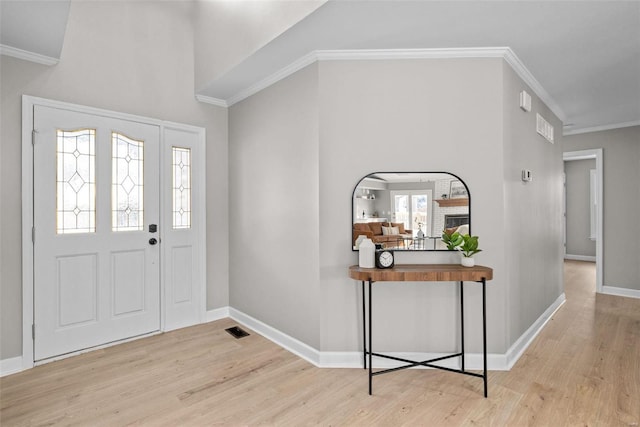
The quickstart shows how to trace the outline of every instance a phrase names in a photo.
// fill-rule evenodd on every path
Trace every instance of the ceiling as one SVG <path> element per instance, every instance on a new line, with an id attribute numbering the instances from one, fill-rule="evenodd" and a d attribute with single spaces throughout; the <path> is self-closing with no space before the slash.
<path id="1" fill-rule="evenodd" d="M 59 60 L 63 45 L 70 4 L 70 0 L 42 1 L 12 1 L 0 0 L 0 41 L 2 45 L 2 53 L 52 66 Z"/>
<path id="2" fill-rule="evenodd" d="M 221 76 L 212 80 L 198 92 L 200 99 L 209 99 L 228 106 L 285 75 L 313 52 L 313 60 L 322 59 L 318 52 L 354 51 L 373 49 L 397 50 L 508 47 L 540 86 L 543 97 L 565 124 L 565 134 L 635 125 L 640 125 L 640 1 L 329 1 Z M 2 0 L 2 53 L 11 47 L 59 59 L 70 1 L 40 2 L 10 2 Z M 7 5 L 22 4 L 23 17 Z M 38 4 L 37 10 L 24 4 Z"/>
<path id="3" fill-rule="evenodd" d="M 448 173 L 425 173 L 399 172 L 397 173 L 376 173 L 369 175 L 362 179 L 375 179 L 390 183 L 416 183 L 425 182 L 448 179 L 450 180 L 453 177 L 457 179 L 458 178 Z"/>
<path id="4" fill-rule="evenodd" d="M 548 95 L 545 100 L 565 124 L 565 132 L 621 127 L 640 123 L 640 2 L 591 1 L 329 1 L 224 75 L 209 83 L 200 93 L 232 103 L 251 93 L 246 89 L 264 82 L 269 83 L 310 52 L 370 49 L 420 49 L 509 47 Z"/>

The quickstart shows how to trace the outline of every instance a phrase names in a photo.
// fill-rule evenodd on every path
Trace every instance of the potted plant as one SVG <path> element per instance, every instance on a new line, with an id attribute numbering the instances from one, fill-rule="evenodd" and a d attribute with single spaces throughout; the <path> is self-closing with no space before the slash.
<path id="1" fill-rule="evenodd" d="M 463 266 L 470 267 L 474 267 L 475 263 L 473 256 L 477 253 L 483 251 L 478 248 L 479 244 L 478 242 L 479 236 L 472 236 L 468 234 L 462 235 L 463 243 L 459 247 L 459 249 L 462 253 L 463 257 L 461 262 Z"/>
<path id="2" fill-rule="evenodd" d="M 442 240 L 446 245 L 448 250 L 459 250 L 462 254 L 461 264 L 466 267 L 473 267 L 475 263 L 473 256 L 474 255 L 482 250 L 478 248 L 479 244 L 478 242 L 479 236 L 472 236 L 468 234 L 462 235 L 456 232 L 449 232 L 445 231 L 442 236 Z"/>

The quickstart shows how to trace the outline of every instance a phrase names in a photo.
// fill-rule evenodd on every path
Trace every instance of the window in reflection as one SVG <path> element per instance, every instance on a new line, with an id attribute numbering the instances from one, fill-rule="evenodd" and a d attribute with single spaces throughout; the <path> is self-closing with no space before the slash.
<path id="1" fill-rule="evenodd" d="M 446 250 L 441 241 L 442 232 L 446 229 L 452 228 L 469 234 L 470 213 L 468 189 L 465 183 L 457 176 L 447 173 L 373 173 L 360 180 L 353 192 L 352 243 L 355 247 L 357 238 L 362 235 L 373 240 L 375 244 L 396 250 Z"/>

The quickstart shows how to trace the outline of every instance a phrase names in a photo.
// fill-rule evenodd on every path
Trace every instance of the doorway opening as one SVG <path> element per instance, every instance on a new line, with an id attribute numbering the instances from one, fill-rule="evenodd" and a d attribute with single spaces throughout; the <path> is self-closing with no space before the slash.
<path id="1" fill-rule="evenodd" d="M 595 311 L 596 292 L 594 292 L 596 279 L 596 268 L 595 263 L 591 262 L 565 259 L 564 264 L 564 283 L 566 299 L 571 304 L 582 309 L 587 308 Z"/>
<path id="2" fill-rule="evenodd" d="M 563 217 L 564 229 L 564 247 L 565 259 L 581 261 L 595 261 L 596 278 L 595 283 L 595 290 L 598 294 L 603 292 L 603 202 L 604 198 L 603 175 L 603 156 L 602 149 L 593 149 L 562 153 L 565 166 L 565 179 L 563 192 L 564 206 L 564 213 Z M 571 209 L 566 207 L 574 194 L 568 194 L 567 187 L 567 171 L 568 162 L 577 161 L 582 160 L 595 160 L 595 165 L 593 169 L 589 169 L 588 180 L 584 183 L 588 193 L 584 195 L 589 201 L 581 208 L 587 210 L 586 214 L 589 221 L 588 238 L 595 243 L 595 257 L 588 255 L 582 256 L 569 253 L 567 245 L 568 231 L 569 230 L 568 223 L 572 220 L 566 216 Z"/>

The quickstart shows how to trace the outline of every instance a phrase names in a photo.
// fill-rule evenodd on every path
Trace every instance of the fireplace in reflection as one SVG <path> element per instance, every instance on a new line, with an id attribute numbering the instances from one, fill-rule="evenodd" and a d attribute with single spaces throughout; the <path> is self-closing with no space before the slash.
<path id="1" fill-rule="evenodd" d="M 469 224 L 469 217 L 468 212 L 464 214 L 453 214 L 445 215 L 445 228 L 449 228 L 458 227 L 465 224 Z"/>

